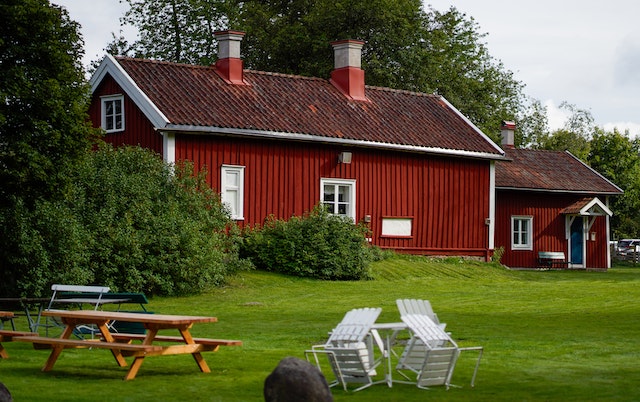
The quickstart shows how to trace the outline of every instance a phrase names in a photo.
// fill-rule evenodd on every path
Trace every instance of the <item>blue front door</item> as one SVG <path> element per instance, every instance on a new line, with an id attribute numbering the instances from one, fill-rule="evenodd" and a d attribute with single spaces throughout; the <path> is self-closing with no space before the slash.
<path id="1" fill-rule="evenodd" d="M 571 224 L 570 233 L 571 231 L 570 240 L 570 248 L 571 252 L 570 261 L 572 264 L 581 265 L 583 264 L 584 230 L 583 227 L 583 218 L 579 216 L 576 216 Z"/>

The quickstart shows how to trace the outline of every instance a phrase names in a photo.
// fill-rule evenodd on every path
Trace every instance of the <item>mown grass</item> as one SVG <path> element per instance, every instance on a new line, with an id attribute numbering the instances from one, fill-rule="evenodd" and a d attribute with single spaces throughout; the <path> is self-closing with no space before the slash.
<path id="1" fill-rule="evenodd" d="M 629 267 L 613 268 L 609 272 L 557 271 L 538 272 L 510 271 L 495 265 L 449 259 L 441 261 L 418 257 L 397 257 L 374 264 L 375 280 L 362 282 L 326 282 L 294 278 L 263 272 L 248 272 L 234 278 L 228 286 L 195 297 L 151 299 L 151 311 L 173 314 L 215 315 L 219 323 L 195 326 L 192 332 L 199 336 L 240 339 L 245 343 L 241 348 L 226 348 L 204 355 L 212 370 L 211 374 L 200 373 L 189 355 L 148 358 L 134 381 L 122 382 L 125 370 L 117 366 L 108 352 L 103 350 L 66 350 L 50 373 L 40 372 L 49 352 L 33 350 L 28 344 L 16 343 L 5 344 L 11 357 L 0 362 L 0 379 L 11 391 L 16 401 L 261 401 L 263 381 L 284 356 L 304 357 L 304 350 L 325 339 L 327 333 L 349 309 L 357 307 L 382 307 L 381 322 L 400 320 L 394 301 L 398 298 L 428 298 L 460 346 L 483 345 L 485 350 L 475 388 L 468 387 L 475 356 L 462 356 L 453 379 L 462 388 L 421 390 L 411 385 L 377 386 L 355 393 L 346 393 L 340 388 L 333 388 L 335 401 L 415 401 L 427 399 L 435 401 L 469 400 L 478 401 L 616 401 L 640 400 L 640 347 L 636 344 L 640 329 L 640 269 Z"/>

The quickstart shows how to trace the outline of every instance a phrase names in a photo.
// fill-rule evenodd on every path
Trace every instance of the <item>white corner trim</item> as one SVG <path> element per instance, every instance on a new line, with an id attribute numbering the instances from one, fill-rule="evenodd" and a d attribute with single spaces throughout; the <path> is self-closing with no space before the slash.
<path id="1" fill-rule="evenodd" d="M 107 74 L 111 76 L 140 109 L 150 121 L 155 128 L 162 128 L 169 124 L 169 120 L 137 85 L 112 55 L 107 54 L 102 61 L 92 76 L 89 82 L 91 86 L 91 92 L 94 93 Z"/>
<path id="2" fill-rule="evenodd" d="M 175 145 L 176 144 L 175 139 L 175 133 L 171 132 L 161 132 L 163 139 L 163 158 L 165 162 L 174 165 L 176 160 Z"/>
<path id="3" fill-rule="evenodd" d="M 490 179 L 489 202 L 489 214 L 488 237 L 488 249 L 492 251 L 495 247 L 495 238 L 496 216 L 495 212 L 496 204 L 496 198 L 495 175 L 495 161 L 490 161 Z"/>

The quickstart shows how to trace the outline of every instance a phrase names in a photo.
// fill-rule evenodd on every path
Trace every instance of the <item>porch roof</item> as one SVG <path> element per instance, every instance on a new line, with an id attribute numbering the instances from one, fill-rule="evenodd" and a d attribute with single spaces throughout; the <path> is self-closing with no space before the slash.
<path id="1" fill-rule="evenodd" d="M 580 200 L 565 208 L 562 213 L 566 215 L 596 216 L 606 216 L 604 215 L 612 216 L 613 214 L 611 210 L 601 201 L 596 197 L 591 198 L 587 197 Z"/>

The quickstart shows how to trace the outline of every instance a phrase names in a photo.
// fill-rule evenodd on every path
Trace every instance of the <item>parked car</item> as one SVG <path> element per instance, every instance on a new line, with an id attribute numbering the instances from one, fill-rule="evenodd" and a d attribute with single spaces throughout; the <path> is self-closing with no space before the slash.
<path id="1" fill-rule="evenodd" d="M 640 249 L 640 239 L 623 239 L 618 242 L 616 248 L 616 256 L 621 259 L 632 259 L 635 257 L 636 261 L 640 252 L 636 251 Z"/>

